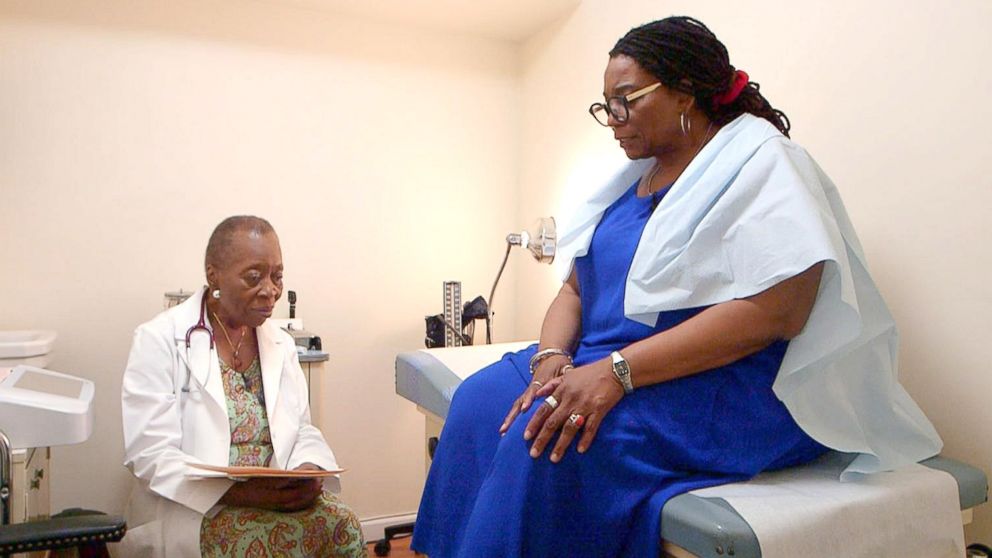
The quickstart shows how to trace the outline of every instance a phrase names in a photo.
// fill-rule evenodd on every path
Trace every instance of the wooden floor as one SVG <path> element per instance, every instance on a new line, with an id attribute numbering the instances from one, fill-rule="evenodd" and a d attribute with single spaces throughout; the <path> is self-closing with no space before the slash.
<path id="1" fill-rule="evenodd" d="M 412 558 L 417 557 L 424 558 L 425 555 L 415 553 L 409 548 L 411 537 L 407 536 L 399 539 L 395 539 L 391 541 L 391 551 L 388 555 L 388 558 Z M 368 556 L 371 558 L 376 558 L 373 548 L 374 548 L 374 542 L 368 545 Z"/>

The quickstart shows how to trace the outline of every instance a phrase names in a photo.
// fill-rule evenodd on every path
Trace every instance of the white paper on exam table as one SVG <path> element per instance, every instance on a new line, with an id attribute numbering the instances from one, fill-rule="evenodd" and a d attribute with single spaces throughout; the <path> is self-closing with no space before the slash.
<path id="1" fill-rule="evenodd" d="M 803 467 L 761 474 L 750 481 L 691 491 L 696 496 L 725 499 L 751 527 L 759 542 L 763 558 L 788 558 L 799 556 L 806 558 L 902 558 L 910 556 L 933 558 L 961 558 L 965 552 L 957 483 L 949 473 L 914 464 L 894 471 L 856 476 L 850 481 L 840 482 L 837 477 L 851 459 L 841 454 L 829 453 L 823 458 Z"/>
<path id="2" fill-rule="evenodd" d="M 499 360 L 507 353 L 519 351 L 538 341 L 523 341 L 521 342 L 502 343 L 489 345 L 476 345 L 469 347 L 457 347 L 430 349 L 429 354 L 436 358 L 463 381 L 480 369 Z"/>

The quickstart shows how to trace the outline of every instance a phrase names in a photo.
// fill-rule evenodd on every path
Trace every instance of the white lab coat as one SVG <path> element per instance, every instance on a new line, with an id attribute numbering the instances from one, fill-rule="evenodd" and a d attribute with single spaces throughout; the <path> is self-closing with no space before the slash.
<path id="1" fill-rule="evenodd" d="M 214 507 L 233 482 L 227 478 L 195 479 L 185 476 L 188 461 L 225 466 L 229 464 L 230 428 L 216 347 L 211 348 L 208 335 L 200 329 L 191 336 L 192 347 L 186 351 L 186 331 L 199 320 L 202 289 L 185 302 L 162 313 L 136 329 L 122 387 L 122 407 L 126 465 L 136 477 L 127 512 L 129 530 L 119 550 L 122 556 L 200 557 L 199 536 L 202 517 L 219 509 Z M 339 467 L 320 431 L 309 422 L 308 390 L 292 338 L 269 321 L 256 329 L 263 382 L 264 397 L 274 453 L 272 467 L 291 469 L 309 461 L 327 470 Z M 333 490 L 339 489 L 339 479 L 332 478 L 324 485 Z"/>

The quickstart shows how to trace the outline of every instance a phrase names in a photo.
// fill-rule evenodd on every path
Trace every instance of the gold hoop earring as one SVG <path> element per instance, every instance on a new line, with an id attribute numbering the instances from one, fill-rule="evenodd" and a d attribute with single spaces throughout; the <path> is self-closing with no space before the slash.
<path id="1" fill-rule="evenodd" d="M 691 131 L 691 119 L 687 117 L 686 113 L 682 112 L 680 115 L 680 124 L 681 130 L 684 136 L 688 136 Z"/>

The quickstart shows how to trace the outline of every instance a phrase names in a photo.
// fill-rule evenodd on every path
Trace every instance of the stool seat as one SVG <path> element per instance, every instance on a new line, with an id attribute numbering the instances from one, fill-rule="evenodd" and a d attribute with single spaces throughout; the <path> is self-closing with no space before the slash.
<path id="1" fill-rule="evenodd" d="M 121 540 L 126 532 L 126 524 L 123 517 L 98 513 L 81 515 L 69 515 L 43 520 L 0 526 L 0 555 L 75 547 L 88 544 L 114 542 Z"/>

